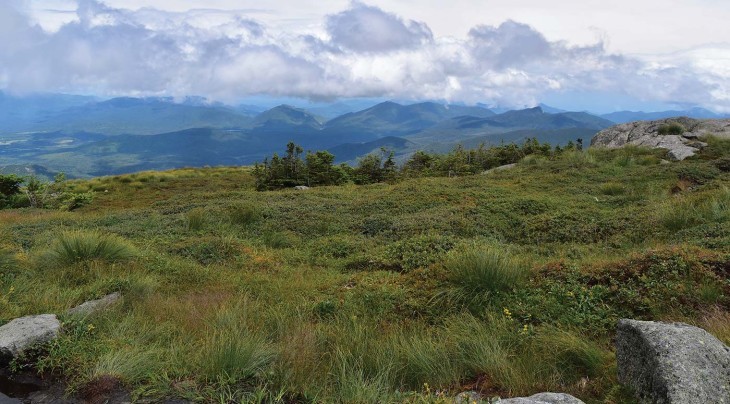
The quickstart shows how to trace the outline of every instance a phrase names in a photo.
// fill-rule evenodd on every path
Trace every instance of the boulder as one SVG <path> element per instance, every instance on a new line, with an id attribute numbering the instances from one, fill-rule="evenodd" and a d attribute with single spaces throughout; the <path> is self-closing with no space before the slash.
<path id="1" fill-rule="evenodd" d="M 641 402 L 662 403 L 730 403 L 730 348 L 702 329 L 681 323 L 664 323 L 623 319 L 619 321 L 616 339 L 616 352 L 619 382 L 634 389 Z"/>
<path id="2" fill-rule="evenodd" d="M 15 319 L 8 323 L 0 327 L 0 358 L 5 359 L 11 359 L 26 349 L 34 345 L 47 342 L 56 337 L 60 328 L 60 323 L 54 314 L 44 314 L 42 315 L 28 316 Z"/>
<path id="3" fill-rule="evenodd" d="M 103 310 L 120 301 L 121 297 L 121 293 L 116 292 L 105 296 L 99 299 L 95 300 L 88 301 L 78 306 L 68 310 L 67 314 L 81 316 L 87 316 L 98 311 Z"/>
<path id="4" fill-rule="evenodd" d="M 584 404 L 584 402 L 568 394 L 560 393 L 553 393 L 548 392 L 544 393 L 539 393 L 528 397 L 512 398 L 499 400 L 498 403 L 511 404 Z"/>
<path id="5" fill-rule="evenodd" d="M 719 137 L 730 138 L 730 120 L 703 120 L 681 117 L 679 118 L 671 118 L 654 121 L 638 121 L 618 125 L 605 129 L 594 136 L 591 141 L 591 147 L 616 148 L 631 145 L 666 149 L 671 160 L 683 160 L 693 155 L 707 144 L 696 140 L 700 137 L 711 134 Z M 680 135 L 676 134 L 659 134 L 659 128 L 669 124 L 680 124 L 686 131 Z"/>
<path id="6" fill-rule="evenodd" d="M 309 190 L 310 188 L 310 187 L 302 185 L 298 186 L 295 186 L 294 189 L 297 190 Z"/>

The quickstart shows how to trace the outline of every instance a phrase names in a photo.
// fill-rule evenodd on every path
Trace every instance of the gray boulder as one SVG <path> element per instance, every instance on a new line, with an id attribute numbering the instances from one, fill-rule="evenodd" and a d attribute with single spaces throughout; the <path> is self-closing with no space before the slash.
<path id="1" fill-rule="evenodd" d="M 13 358 L 26 349 L 34 345 L 47 342 L 56 337 L 60 328 L 60 323 L 54 314 L 44 314 L 42 315 L 28 316 L 15 319 L 8 323 L 0 327 L 0 358 L 5 359 Z"/>
<path id="2" fill-rule="evenodd" d="M 78 306 L 68 310 L 67 314 L 79 316 L 87 316 L 91 314 L 107 308 L 120 301 L 121 299 L 121 294 L 117 292 L 110 294 L 105 296 L 99 299 L 95 300 L 88 301 Z"/>
<path id="3" fill-rule="evenodd" d="M 618 125 L 605 129 L 594 136 L 591 141 L 591 147 L 619 148 L 628 145 L 632 145 L 666 149 L 670 158 L 674 160 L 682 160 L 693 155 L 707 144 L 696 140 L 700 137 L 711 134 L 719 137 L 730 138 L 730 120 L 703 120 L 681 117 L 679 118 L 671 118 L 654 121 L 638 121 Z M 685 132 L 680 135 L 660 135 L 659 130 L 662 126 L 673 123 L 680 124 L 685 128 Z"/>
<path id="4" fill-rule="evenodd" d="M 294 189 L 297 190 L 302 191 L 311 189 L 310 188 L 310 187 L 302 185 L 298 185 L 300 186 L 295 186 Z"/>
<path id="5" fill-rule="evenodd" d="M 498 403 L 509 404 L 584 404 L 584 402 L 568 394 L 560 393 L 552 393 L 549 392 L 545 393 L 541 393 L 533 395 L 529 397 L 512 398 L 508 399 L 499 400 Z"/>
<path id="6" fill-rule="evenodd" d="M 619 382 L 633 388 L 642 402 L 657 403 L 730 403 L 730 348 L 702 329 L 681 323 L 664 323 L 623 319 L 618 322 L 618 330 L 616 338 L 616 352 Z"/>

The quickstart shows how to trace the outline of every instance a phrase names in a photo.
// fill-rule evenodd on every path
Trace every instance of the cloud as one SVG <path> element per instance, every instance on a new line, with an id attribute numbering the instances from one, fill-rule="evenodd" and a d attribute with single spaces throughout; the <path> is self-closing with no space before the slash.
<path id="1" fill-rule="evenodd" d="M 509 20 L 496 26 L 478 25 L 463 38 L 435 37 L 425 23 L 408 20 L 375 7 L 359 3 L 323 19 L 323 32 L 283 32 L 271 29 L 244 11 L 194 10 L 186 12 L 169 12 L 147 8 L 134 11 L 110 7 L 96 0 L 79 0 L 75 18 L 51 32 L 42 30 L 21 8 L 22 2 L 0 2 L 0 37 L 14 39 L 0 42 L 0 87 L 14 92 L 48 91 L 105 95 L 161 95 L 179 97 L 198 95 L 229 102 L 251 95 L 293 96 L 315 99 L 332 99 L 346 97 L 381 97 L 479 102 L 510 107 L 532 106 L 550 94 L 589 93 L 619 94 L 627 97 L 684 106 L 702 106 L 730 113 L 730 44 L 720 44 L 669 55 L 630 56 L 610 54 L 602 42 L 578 46 L 562 41 L 551 41 L 529 25 Z"/>
<path id="2" fill-rule="evenodd" d="M 414 48 L 433 41 L 433 35 L 428 26 L 424 23 L 412 21 L 406 21 L 394 15 L 375 7 L 368 6 L 361 3 L 353 3 L 351 8 L 340 13 L 327 17 L 326 26 L 331 39 L 334 44 L 356 52 L 387 52 L 397 50 Z"/>

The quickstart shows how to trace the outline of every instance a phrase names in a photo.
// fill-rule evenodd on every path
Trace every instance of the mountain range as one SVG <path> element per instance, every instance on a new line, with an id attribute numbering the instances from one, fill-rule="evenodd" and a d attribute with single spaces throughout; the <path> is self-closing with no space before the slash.
<path id="1" fill-rule="evenodd" d="M 468 147 L 505 142 L 521 142 L 530 137 L 553 144 L 564 144 L 578 138 L 589 140 L 595 133 L 625 119 L 653 114 L 624 112 L 599 116 L 584 112 L 570 112 L 543 105 L 537 107 L 498 113 L 482 106 L 447 105 L 433 102 L 405 104 L 388 101 L 332 117 L 331 113 L 355 108 L 362 103 L 339 103 L 331 109 L 319 107 L 321 114 L 289 105 L 280 105 L 266 110 L 254 105 L 229 106 L 194 97 L 176 101 L 170 98 L 118 98 L 102 100 L 81 96 L 49 95 L 15 97 L 0 93 L 0 172 L 25 172 L 29 170 L 47 175 L 60 171 L 78 177 L 118 174 L 151 169 L 165 169 L 186 166 L 250 164 L 282 150 L 287 142 L 294 141 L 308 150 L 328 149 L 342 162 L 354 163 L 360 157 L 384 147 L 393 151 L 402 159 L 417 150 L 448 151 L 460 143 Z M 692 114 L 707 114 L 712 112 L 695 109 Z M 688 111 L 668 112 L 680 114 Z"/>

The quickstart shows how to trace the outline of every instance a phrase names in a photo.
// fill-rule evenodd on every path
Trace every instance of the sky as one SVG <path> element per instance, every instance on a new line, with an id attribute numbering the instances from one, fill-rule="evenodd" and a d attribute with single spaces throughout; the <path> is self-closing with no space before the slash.
<path id="1" fill-rule="evenodd" d="M 202 96 L 231 104 L 252 97 L 293 97 L 326 102 L 350 98 L 433 100 L 505 107 L 529 107 L 541 102 L 568 109 L 601 112 L 699 107 L 730 114 L 730 2 L 723 0 L 625 0 L 565 0 L 558 2 L 527 0 L 381 0 L 357 1 L 335 0 L 302 1 L 200 0 L 3 0 L 0 4 L 0 89 L 13 93 L 58 92 L 103 96 Z"/>

